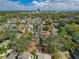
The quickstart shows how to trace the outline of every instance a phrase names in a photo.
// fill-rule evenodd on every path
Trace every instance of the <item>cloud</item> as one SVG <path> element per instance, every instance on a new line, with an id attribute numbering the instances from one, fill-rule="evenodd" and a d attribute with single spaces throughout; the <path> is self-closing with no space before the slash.
<path id="1" fill-rule="evenodd" d="M 9 1 L 5 0 L 7 1 L 3 0 L 4 1 L 0 0 L 0 6 L 11 7 L 15 8 L 16 9 L 21 9 L 19 10 L 25 9 L 25 6 L 24 6 L 17 2 L 13 2 Z"/>
<path id="2" fill-rule="evenodd" d="M 79 2 L 79 0 L 50 0 L 48 1 L 55 2 L 70 2 L 74 1 L 75 3 L 75 1 Z"/>
<path id="3" fill-rule="evenodd" d="M 48 5 L 46 7 L 45 5 L 43 9 L 48 10 L 79 10 L 79 0 L 48 0 L 48 4 L 47 2 Z"/>
<path id="4" fill-rule="evenodd" d="M 79 0 L 45 0 L 47 1 L 40 2 L 34 1 L 32 2 L 34 6 L 38 7 L 43 10 L 79 10 Z"/>
<path id="5" fill-rule="evenodd" d="M 48 3 L 49 1 L 42 2 L 34 1 L 33 0 L 32 4 L 37 7 L 41 7 L 48 6 Z"/>
<path id="6" fill-rule="evenodd" d="M 41 0 L 37 1 L 39 0 L 34 0 L 29 4 L 27 6 L 27 2 L 26 5 L 24 2 L 24 4 L 19 1 L 21 0 L 16 1 L 6 0 L 0 0 L 0 9 L 4 9 L 7 10 L 5 9 L 12 10 L 37 10 L 35 9 L 40 8 L 42 10 L 79 10 L 79 0 Z"/>

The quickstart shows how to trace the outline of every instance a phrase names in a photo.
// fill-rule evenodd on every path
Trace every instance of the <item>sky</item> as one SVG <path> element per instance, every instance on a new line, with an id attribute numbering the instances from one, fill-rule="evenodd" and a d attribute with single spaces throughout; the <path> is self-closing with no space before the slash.
<path id="1" fill-rule="evenodd" d="M 39 8 L 42 10 L 79 10 L 79 0 L 0 0 L 0 10 L 24 10 L 22 11 L 31 10 L 37 10 Z"/>

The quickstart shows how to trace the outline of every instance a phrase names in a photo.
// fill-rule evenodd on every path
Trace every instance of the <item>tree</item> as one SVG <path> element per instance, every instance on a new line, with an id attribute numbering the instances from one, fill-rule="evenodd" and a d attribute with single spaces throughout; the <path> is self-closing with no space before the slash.
<path id="1" fill-rule="evenodd" d="M 15 35 L 15 40 L 12 40 L 12 42 L 10 43 L 8 47 L 14 49 L 16 51 L 22 52 L 27 50 L 28 47 L 32 40 L 32 36 L 31 33 L 26 33 L 28 34 L 23 35 L 19 38 L 18 39 Z M 27 35 L 26 36 L 26 37 L 23 36 Z M 14 39 L 14 37 L 12 38 Z"/>
<path id="2" fill-rule="evenodd" d="M 0 54 L 6 53 L 7 52 L 7 48 L 3 47 L 0 47 Z"/>

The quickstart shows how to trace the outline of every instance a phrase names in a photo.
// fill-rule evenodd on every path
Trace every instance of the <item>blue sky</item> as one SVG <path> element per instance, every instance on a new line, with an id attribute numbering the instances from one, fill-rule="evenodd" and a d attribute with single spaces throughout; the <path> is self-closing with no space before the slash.
<path id="1" fill-rule="evenodd" d="M 37 10 L 37 8 L 40 8 L 42 10 L 79 10 L 79 0 L 0 0 L 0 10 Z"/>

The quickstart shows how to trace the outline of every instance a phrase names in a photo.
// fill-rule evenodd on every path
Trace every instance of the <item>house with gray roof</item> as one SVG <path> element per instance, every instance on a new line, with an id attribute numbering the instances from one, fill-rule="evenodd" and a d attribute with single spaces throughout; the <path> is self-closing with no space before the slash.
<path id="1" fill-rule="evenodd" d="M 16 57 L 18 53 L 14 52 L 10 53 L 7 57 L 6 55 L 6 59 L 16 59 Z"/>
<path id="2" fill-rule="evenodd" d="M 22 52 L 18 57 L 18 59 L 51 59 L 51 56 L 47 54 L 43 53 L 36 53 L 36 56 L 38 57 L 34 58 L 34 55 L 30 54 L 32 53 L 26 52 Z"/>

